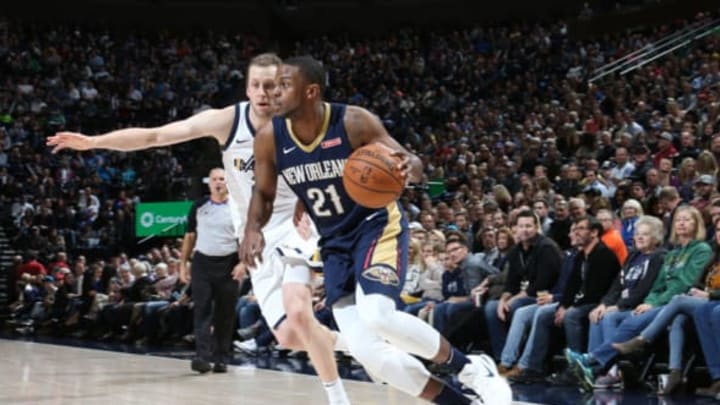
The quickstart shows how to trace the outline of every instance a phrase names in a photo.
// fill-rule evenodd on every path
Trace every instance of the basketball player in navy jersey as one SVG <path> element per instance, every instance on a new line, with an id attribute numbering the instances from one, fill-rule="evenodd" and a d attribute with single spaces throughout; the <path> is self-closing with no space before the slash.
<path id="1" fill-rule="evenodd" d="M 344 163 L 354 149 L 373 142 L 381 143 L 392 149 L 404 178 L 412 183 L 421 180 L 422 170 L 420 160 L 397 143 L 374 115 L 361 107 L 327 103 L 322 100 L 325 78 L 323 66 L 311 57 L 297 57 L 285 61 L 279 68 L 275 99 L 279 116 L 257 132 L 255 146 L 255 167 L 256 183 L 250 205 L 245 233 L 240 249 L 242 260 L 249 265 L 261 264 L 264 245 L 261 230 L 272 214 L 279 174 L 300 198 L 300 210 L 305 210 L 313 220 L 321 236 L 320 243 L 326 292 L 326 304 L 332 306 L 334 316 L 352 354 L 374 378 L 380 379 L 407 393 L 439 404 L 510 403 L 513 396 L 506 381 L 498 376 L 493 361 L 485 356 L 466 356 L 455 348 L 434 329 L 417 318 L 396 309 L 396 302 L 402 288 L 408 253 L 408 224 L 397 202 L 380 209 L 369 209 L 358 205 L 348 197 L 341 181 Z M 460 382 L 475 391 L 480 398 L 470 400 L 457 389 L 431 376 L 421 362 L 409 353 L 446 365 L 457 375 Z"/>
<path id="2" fill-rule="evenodd" d="M 253 146 L 255 130 L 270 121 L 274 112 L 271 100 L 274 92 L 276 73 L 280 60 L 275 54 L 261 54 L 252 59 L 248 65 L 246 94 L 249 100 L 222 108 L 205 110 L 186 119 L 155 128 L 127 128 L 92 137 L 76 133 L 62 132 L 48 138 L 47 144 L 54 147 L 53 153 L 67 148 L 77 150 L 100 149 L 132 151 L 176 144 L 211 135 L 222 147 L 223 162 L 226 173 L 233 220 L 237 236 L 242 236 L 247 207 L 253 185 Z M 293 216 L 297 199 L 283 181 L 280 185 L 273 216 L 265 230 L 268 240 L 267 253 L 268 259 L 265 264 L 250 271 L 254 292 L 265 318 L 281 345 L 289 349 L 306 350 L 324 386 L 330 405 L 345 405 L 349 402 L 338 374 L 333 348 L 344 349 L 341 337 L 321 325 L 312 313 L 309 270 L 284 265 L 287 258 L 279 258 L 279 246 L 303 247 L 311 253 L 314 249 L 315 240 L 305 241 L 293 229 Z M 189 274 L 186 264 L 182 262 L 180 275 L 187 283 Z M 234 276 L 241 279 L 245 269 L 240 266 L 235 269 Z M 291 252 L 295 249 L 284 249 Z"/>

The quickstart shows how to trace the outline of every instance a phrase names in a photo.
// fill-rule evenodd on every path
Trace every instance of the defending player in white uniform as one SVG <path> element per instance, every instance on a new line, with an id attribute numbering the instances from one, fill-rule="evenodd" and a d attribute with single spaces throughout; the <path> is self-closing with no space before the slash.
<path id="1" fill-rule="evenodd" d="M 280 59 L 272 54 L 262 54 L 252 59 L 248 66 L 246 91 L 249 101 L 218 109 L 206 110 L 186 119 L 155 128 L 127 128 L 96 136 L 89 136 L 77 133 L 61 132 L 48 138 L 47 145 L 52 146 L 54 154 L 63 149 L 85 150 L 94 149 L 108 149 L 122 151 L 133 151 L 180 143 L 207 136 L 213 136 L 223 148 L 223 159 L 231 202 L 234 206 L 232 219 L 238 236 L 243 236 L 245 218 L 253 184 L 253 150 L 254 132 L 272 118 L 271 94 L 275 86 L 275 78 Z M 289 349 L 306 350 L 325 388 L 329 403 L 333 405 L 350 404 L 338 375 L 333 349 L 343 347 L 340 337 L 318 323 L 312 313 L 309 270 L 301 266 L 285 266 L 274 249 L 281 244 L 295 247 L 312 246 L 315 241 L 302 239 L 292 222 L 297 198 L 281 179 L 274 205 L 274 213 L 263 232 L 267 243 L 263 255 L 267 260 L 250 271 L 254 290 L 263 314 L 280 344 Z M 181 263 L 181 278 L 187 282 L 189 275 L 186 263 Z M 245 269 L 240 265 L 233 271 L 236 278 L 243 277 Z"/>

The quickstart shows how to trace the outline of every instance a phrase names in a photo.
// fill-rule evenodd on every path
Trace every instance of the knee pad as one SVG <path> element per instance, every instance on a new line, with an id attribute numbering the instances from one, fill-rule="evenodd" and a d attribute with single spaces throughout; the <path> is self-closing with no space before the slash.
<path id="1" fill-rule="evenodd" d="M 357 302 L 358 312 L 360 320 L 366 327 L 382 336 L 382 332 L 387 326 L 396 310 L 394 302 L 387 297 L 377 294 L 373 294 L 369 296 L 365 296 Z"/>
<path id="2" fill-rule="evenodd" d="M 391 345 L 378 335 L 368 330 L 365 324 L 361 320 L 359 312 L 355 306 L 349 306 L 344 308 L 334 308 L 333 314 L 351 353 L 356 360 L 361 363 L 373 380 L 385 382 L 398 389 L 408 394 L 416 397 L 420 395 L 430 377 L 430 373 L 426 370 L 420 361 Z"/>
<path id="3" fill-rule="evenodd" d="M 418 318 L 401 311 L 396 310 L 394 301 L 387 297 L 379 294 L 364 295 L 359 286 L 356 294 L 357 312 L 361 322 L 368 330 L 389 342 L 399 350 L 417 355 L 426 359 L 431 359 L 436 356 L 440 348 L 441 336 L 435 329 Z"/>

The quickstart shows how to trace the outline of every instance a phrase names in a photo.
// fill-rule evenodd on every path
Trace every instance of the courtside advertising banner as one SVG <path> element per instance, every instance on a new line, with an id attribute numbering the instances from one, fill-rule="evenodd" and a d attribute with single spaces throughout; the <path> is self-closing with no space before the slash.
<path id="1" fill-rule="evenodd" d="M 188 215 L 193 201 L 178 201 L 176 202 L 164 202 L 142 203 L 136 204 L 135 210 L 136 220 L 135 232 L 137 237 L 154 236 L 183 236 L 187 227 Z"/>

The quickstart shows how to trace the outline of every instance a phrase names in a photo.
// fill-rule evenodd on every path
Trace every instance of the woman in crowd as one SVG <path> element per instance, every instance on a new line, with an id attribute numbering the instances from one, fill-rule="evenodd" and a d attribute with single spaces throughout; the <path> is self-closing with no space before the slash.
<path id="1" fill-rule="evenodd" d="M 644 215 L 643 208 L 639 201 L 632 199 L 628 199 L 623 203 L 620 214 L 622 227 L 621 232 L 622 237 L 628 250 L 633 249 L 633 239 L 635 235 L 635 231 L 636 223 L 640 216 Z"/>
<path id="2" fill-rule="evenodd" d="M 430 302 L 439 302 L 442 298 L 442 288 L 441 281 L 444 268 L 443 262 L 445 254 L 444 246 L 429 241 L 422 244 L 421 251 L 421 258 L 419 286 L 422 291 L 422 294 L 418 302 L 407 305 L 404 310 L 409 313 L 415 315 Z"/>
<path id="3" fill-rule="evenodd" d="M 652 322 L 664 307 L 675 295 L 687 293 L 703 272 L 711 254 L 711 247 L 704 241 L 706 232 L 702 216 L 696 208 L 686 205 L 677 208 L 673 218 L 670 241 L 674 248 L 665 256 L 663 264 L 650 292 L 643 302 L 634 309 L 633 313 L 620 324 L 615 334 L 589 353 L 581 354 L 566 348 L 566 357 L 583 389 L 592 392 L 595 382 L 595 377 L 602 374 L 614 365 L 620 353 L 612 343 L 623 342 L 636 335 Z M 681 359 L 671 359 L 671 378 L 681 378 L 679 372 Z"/>
<path id="4" fill-rule="evenodd" d="M 408 264 L 406 270 L 405 279 L 401 296 L 402 301 L 406 304 L 411 304 L 419 301 L 422 290 L 420 284 L 420 279 L 424 270 L 421 252 L 421 242 L 412 238 L 409 244 Z"/>
<path id="5" fill-rule="evenodd" d="M 624 265 L 607 294 L 603 298 L 600 303 L 589 315 L 590 321 L 588 351 L 592 352 L 606 340 L 612 338 L 621 322 L 632 315 L 632 310 L 644 300 L 651 288 L 663 263 L 666 250 L 661 247 L 665 231 L 662 221 L 656 217 L 646 216 L 640 216 L 635 224 L 635 250 L 631 251 Z M 594 388 L 618 388 L 622 386 L 622 379 L 617 371 L 617 367 L 613 366 L 606 375 L 596 379 Z"/>
<path id="6" fill-rule="evenodd" d="M 696 162 L 697 171 L 698 175 L 708 174 L 712 176 L 717 176 L 718 169 L 718 165 L 716 160 L 713 154 L 708 150 L 703 150 L 698 156 Z"/>
<path id="7" fill-rule="evenodd" d="M 713 296 L 717 299 L 720 297 L 720 220 L 715 223 L 715 252 L 712 259 L 707 263 L 706 272 L 701 288 L 691 288 L 687 294 L 675 295 L 670 302 L 657 315 L 650 324 L 631 340 L 621 343 L 616 343 L 612 346 L 622 354 L 630 354 L 642 351 L 659 337 L 671 326 L 670 333 L 670 364 L 671 374 L 664 390 L 666 394 L 672 393 L 682 381 L 681 367 L 684 339 L 684 326 L 687 319 L 691 316 Z M 698 323 L 702 324 L 707 323 L 708 319 L 698 319 Z"/>
<path id="8" fill-rule="evenodd" d="M 683 201 L 691 201 L 693 194 L 694 181 L 697 176 L 696 165 L 696 161 L 691 157 L 687 157 L 682 160 L 678 171 L 678 175 L 671 180 L 671 185 L 677 188 Z"/>
<path id="9" fill-rule="evenodd" d="M 498 254 L 491 264 L 495 268 L 499 269 L 501 273 L 506 272 L 507 268 L 507 258 L 508 254 L 515 244 L 511 229 L 507 227 L 501 227 L 496 234 L 496 245 L 498 250 Z"/>
<path id="10" fill-rule="evenodd" d="M 498 273 L 487 277 L 477 286 L 470 291 L 476 306 L 482 306 L 483 303 L 489 300 L 499 299 L 503 291 L 508 269 L 508 265 L 507 256 L 509 252 L 515 245 L 514 241 L 513 232 L 510 228 L 504 227 L 497 230 L 496 237 L 496 245 L 498 249 L 498 254 L 493 261 L 491 265 L 499 270 Z"/>

